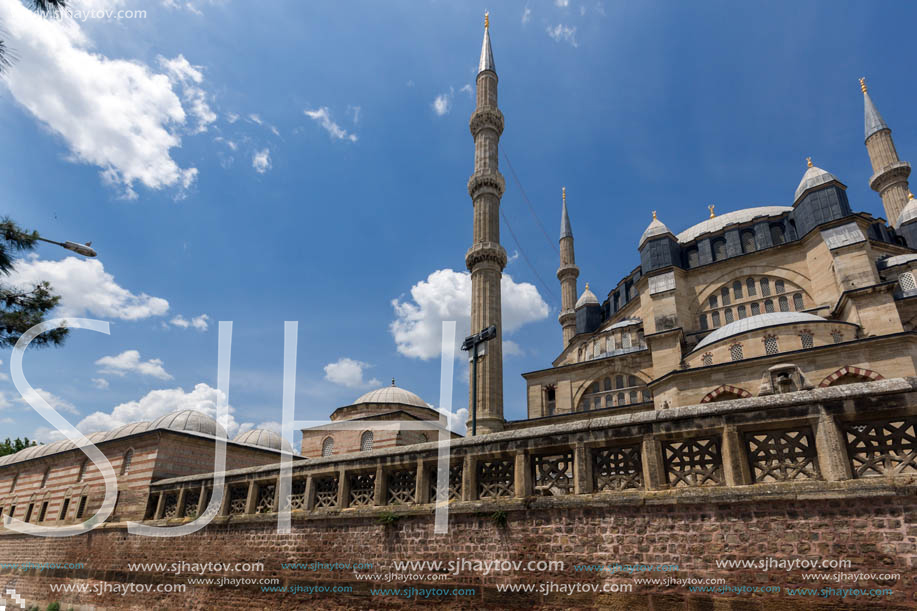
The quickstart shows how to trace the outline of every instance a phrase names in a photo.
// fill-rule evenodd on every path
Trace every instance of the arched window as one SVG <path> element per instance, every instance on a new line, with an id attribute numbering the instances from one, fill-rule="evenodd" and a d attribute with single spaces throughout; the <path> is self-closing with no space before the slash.
<path id="1" fill-rule="evenodd" d="M 638 381 L 636 377 L 632 375 L 631 375 L 629 376 L 628 377 L 628 385 L 631 387 L 636 386 L 638 385 Z"/>
<path id="2" fill-rule="evenodd" d="M 629 392 L 629 399 L 630 403 L 638 403 L 638 395 L 637 391 L 633 390 Z"/>
<path id="3" fill-rule="evenodd" d="M 761 294 L 766 297 L 770 295 L 770 286 L 768 278 L 762 278 L 760 281 Z"/>
<path id="4" fill-rule="evenodd" d="M 744 319 L 747 315 L 746 311 L 746 307 L 745 305 L 741 305 L 737 307 L 738 318 L 740 319 Z"/>
<path id="5" fill-rule="evenodd" d="M 713 328 L 718 328 L 720 325 L 720 317 L 719 312 L 714 311 L 711 315 L 712 323 Z"/>
<path id="6" fill-rule="evenodd" d="M 721 240 L 715 240 L 712 245 L 713 255 L 714 261 L 720 261 L 726 259 L 726 244 L 725 240 L 719 239 Z"/>
<path id="7" fill-rule="evenodd" d="M 748 278 L 746 281 L 746 285 L 748 296 L 751 297 L 756 296 L 756 286 L 755 282 L 753 278 Z"/>
<path id="8" fill-rule="evenodd" d="M 775 246 L 785 243 L 785 236 L 783 226 L 775 224 L 771 225 L 770 229 L 772 241 Z"/>
<path id="9" fill-rule="evenodd" d="M 322 446 L 322 457 L 327 457 L 331 456 L 333 451 L 334 441 L 332 437 L 328 437 L 323 441 Z"/>
<path id="10" fill-rule="evenodd" d="M 613 396 L 610 394 L 605 396 L 605 407 L 608 408 L 613 407 Z"/>
<path id="11" fill-rule="evenodd" d="M 774 308 L 773 301 L 769 299 L 764 301 L 765 308 L 765 312 L 768 313 L 772 313 L 774 312 Z"/>
<path id="12" fill-rule="evenodd" d="M 361 436 L 360 443 L 360 447 L 361 451 L 371 451 L 373 447 L 373 431 L 365 431 Z"/>
<path id="13" fill-rule="evenodd" d="M 734 319 L 733 313 L 731 308 L 728 308 L 724 310 L 725 323 L 731 323 L 735 320 Z"/>
<path id="14" fill-rule="evenodd" d="M 623 375 L 617 375 L 615 378 L 615 387 L 619 389 L 624 387 L 624 379 Z"/>
<path id="15" fill-rule="evenodd" d="M 775 293 L 778 294 L 783 293 L 785 290 L 785 284 L 783 280 L 778 278 L 775 282 Z"/>
<path id="16" fill-rule="evenodd" d="M 742 283 L 738 280 L 733 283 L 733 288 L 734 298 L 738 300 L 743 298 L 743 290 Z"/>
<path id="17" fill-rule="evenodd" d="M 622 349 L 629 349 L 632 347 L 631 334 L 627 331 L 622 332 Z"/>
<path id="18" fill-rule="evenodd" d="M 615 348 L 615 341 L 613 335 L 609 335 L 606 339 L 606 352 L 610 353 L 614 352 Z"/>
<path id="19" fill-rule="evenodd" d="M 726 287 L 722 287 L 721 292 L 722 302 L 724 306 L 730 305 L 731 302 L 730 297 L 729 289 Z"/>
<path id="20" fill-rule="evenodd" d="M 760 314 L 760 305 L 757 303 L 752 303 L 751 306 L 751 313 L 754 317 L 755 316 Z"/>
<path id="21" fill-rule="evenodd" d="M 602 405 L 602 399 L 599 397 L 597 397 L 593 399 L 593 410 L 597 410 L 601 409 Z"/>
<path id="22" fill-rule="evenodd" d="M 121 476 L 128 474 L 131 466 L 133 455 L 133 451 L 134 450 L 130 449 L 124 454 L 121 467 Z"/>
<path id="23" fill-rule="evenodd" d="M 789 312 L 789 307 L 788 299 L 784 294 L 778 298 L 778 304 L 780 312 Z"/>
<path id="24" fill-rule="evenodd" d="M 612 382 L 610 377 L 606 377 L 603 381 L 603 390 L 608 391 L 612 390 Z"/>
<path id="25" fill-rule="evenodd" d="M 706 314 L 701 314 L 699 318 L 699 320 L 700 330 L 705 331 L 708 329 L 707 319 Z"/>
<path id="26" fill-rule="evenodd" d="M 625 394 L 622 392 L 617 393 L 618 406 L 622 406 L 627 404 L 627 402 L 625 398 Z"/>
<path id="27" fill-rule="evenodd" d="M 598 393 L 600 390 L 600 386 L 598 381 L 597 381 L 592 384 L 590 392 L 593 393 Z"/>
<path id="28" fill-rule="evenodd" d="M 710 309 L 711 308 L 717 308 L 718 306 L 718 297 L 715 295 L 711 295 L 708 301 Z"/>
<path id="29" fill-rule="evenodd" d="M 755 236 L 754 232 L 750 231 L 743 231 L 741 234 L 741 239 L 743 251 L 744 253 L 748 253 L 752 252 L 756 250 L 756 245 Z"/>
<path id="30" fill-rule="evenodd" d="M 693 268 L 699 266 L 699 253 L 697 247 L 687 250 L 687 264 L 689 268 Z"/>
<path id="31" fill-rule="evenodd" d="M 796 293 L 793 297 L 794 310 L 800 311 L 804 309 L 804 305 L 803 298 L 801 293 Z"/>

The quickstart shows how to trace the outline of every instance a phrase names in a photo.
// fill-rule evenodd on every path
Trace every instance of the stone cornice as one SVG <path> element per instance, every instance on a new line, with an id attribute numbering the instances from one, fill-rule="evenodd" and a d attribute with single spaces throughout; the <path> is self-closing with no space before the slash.
<path id="1" fill-rule="evenodd" d="M 556 273 L 558 279 L 562 281 L 566 278 L 571 277 L 575 279 L 579 276 L 580 272 L 579 268 L 574 264 L 568 264 L 566 265 L 561 265 L 558 269 Z"/>
<path id="2" fill-rule="evenodd" d="M 472 135 L 477 136 L 478 132 L 484 129 L 491 129 L 495 130 L 498 136 L 501 135 L 504 129 L 504 118 L 501 111 L 495 108 L 481 108 L 474 111 L 469 122 L 469 127 Z"/>
<path id="3" fill-rule="evenodd" d="M 483 262 L 490 262 L 496 264 L 501 271 L 506 266 L 507 260 L 506 252 L 499 243 L 491 242 L 481 242 L 475 244 L 467 251 L 465 259 L 467 268 L 472 271 L 474 267 Z"/>
<path id="4" fill-rule="evenodd" d="M 467 186 L 468 192 L 473 201 L 480 195 L 489 193 L 500 199 L 505 191 L 505 181 L 501 173 L 497 172 L 482 174 L 475 174 L 470 177 Z"/>

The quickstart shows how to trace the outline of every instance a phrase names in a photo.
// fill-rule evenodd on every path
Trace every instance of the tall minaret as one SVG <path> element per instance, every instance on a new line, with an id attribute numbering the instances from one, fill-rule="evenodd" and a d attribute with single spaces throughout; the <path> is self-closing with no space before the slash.
<path id="1" fill-rule="evenodd" d="M 498 170 L 498 143 L 504 127 L 503 116 L 497 105 L 497 80 L 489 33 L 489 15 L 485 14 L 485 29 L 476 85 L 476 108 L 470 119 L 470 128 L 475 144 L 475 157 L 474 172 L 468 182 L 468 191 L 473 203 L 473 244 L 466 254 L 466 265 L 471 273 L 472 288 L 471 305 L 471 332 L 476 333 L 492 325 L 496 326 L 497 337 L 486 344 L 486 354 L 479 358 L 477 365 L 477 429 L 480 434 L 501 431 L 504 425 L 503 408 L 501 286 L 502 271 L 508 259 L 499 239 L 500 218 L 499 207 L 505 188 L 504 179 Z M 471 415 L 475 399 L 470 392 L 468 431 L 471 432 Z"/>
<path id="2" fill-rule="evenodd" d="M 556 273 L 561 285 L 561 312 L 558 319 L 563 331 L 563 349 L 566 349 L 576 332 L 576 325 L 575 304 L 577 297 L 577 279 L 580 271 L 575 263 L 573 235 L 567 209 L 565 187 L 562 190 L 562 212 L 560 236 L 560 266 Z"/>
<path id="3" fill-rule="evenodd" d="M 907 180 L 911 170 L 909 163 L 899 160 L 891 135 L 891 131 L 875 107 L 868 93 L 864 77 L 859 80 L 864 97 L 865 123 L 865 142 L 874 173 L 870 180 L 870 187 L 879 193 L 882 199 L 889 224 L 896 228 L 899 226 L 898 218 L 907 203 L 909 190 Z"/>

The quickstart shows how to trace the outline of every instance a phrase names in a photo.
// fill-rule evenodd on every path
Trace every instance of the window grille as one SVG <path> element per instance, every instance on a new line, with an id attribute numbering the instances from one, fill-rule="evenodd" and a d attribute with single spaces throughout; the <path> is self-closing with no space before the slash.
<path id="1" fill-rule="evenodd" d="M 769 336 L 764 338 L 765 350 L 766 354 L 769 355 L 777 354 L 779 350 L 778 349 L 777 338 L 773 336 Z"/>
<path id="2" fill-rule="evenodd" d="M 733 344 L 730 348 L 730 354 L 732 361 L 738 361 L 743 359 L 743 350 L 741 344 Z"/>
<path id="3" fill-rule="evenodd" d="M 373 449 L 373 431 L 365 431 L 361 436 L 360 447 L 361 451 L 367 452 Z"/>
<path id="4" fill-rule="evenodd" d="M 329 437 L 323 441 L 322 446 L 322 457 L 328 457 L 332 455 L 333 450 L 334 442 L 333 438 Z"/>

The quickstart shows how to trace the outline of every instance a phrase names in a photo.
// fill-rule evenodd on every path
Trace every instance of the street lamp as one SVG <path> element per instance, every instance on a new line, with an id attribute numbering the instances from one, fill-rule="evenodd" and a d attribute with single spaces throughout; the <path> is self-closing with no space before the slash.
<path id="1" fill-rule="evenodd" d="M 463 351 L 472 351 L 472 436 L 476 436 L 477 387 L 477 374 L 478 346 L 496 337 L 496 325 L 491 326 L 473 335 L 466 337 L 461 347 Z"/>
<path id="2" fill-rule="evenodd" d="M 88 242 L 84 244 L 77 243 L 69 241 L 59 242 L 35 235 L 24 234 L 19 233 L 24 237 L 30 238 L 57 245 L 81 255 L 88 257 L 96 257 L 97 253 L 91 246 L 92 242 Z"/>

